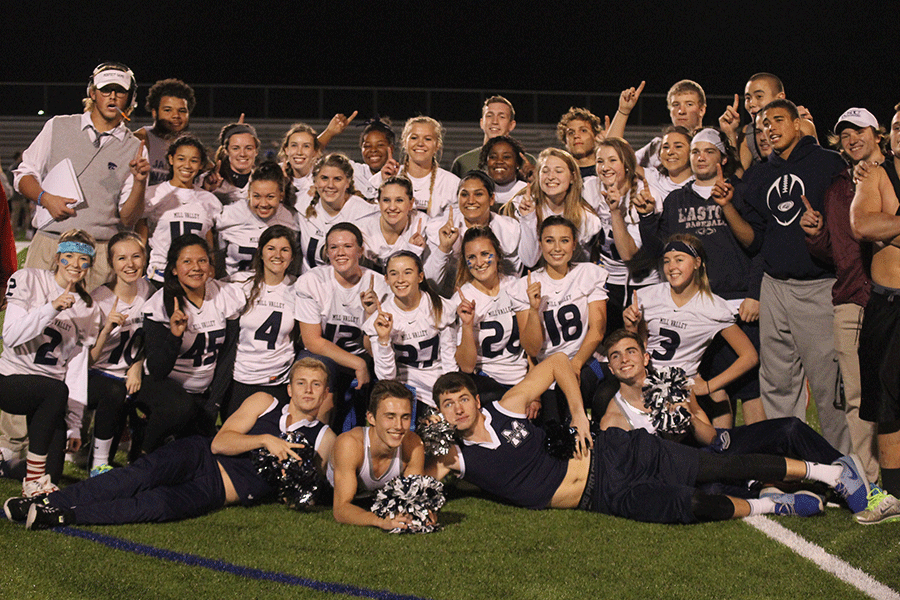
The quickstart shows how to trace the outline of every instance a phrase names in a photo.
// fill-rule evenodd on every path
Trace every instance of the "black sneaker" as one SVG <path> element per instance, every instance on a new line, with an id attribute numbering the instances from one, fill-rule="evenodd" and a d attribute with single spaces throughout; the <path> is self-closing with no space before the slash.
<path id="1" fill-rule="evenodd" d="M 74 521 L 74 513 L 70 510 L 62 509 L 43 504 L 32 504 L 29 509 L 26 522 L 26 529 L 32 530 L 45 529 L 68 525 Z"/>
<path id="2" fill-rule="evenodd" d="M 28 513 L 31 505 L 37 503 L 43 503 L 47 494 L 34 497 L 14 497 L 7 499 L 3 506 L 4 513 L 9 521 L 20 522 L 24 522 L 27 518 Z"/>

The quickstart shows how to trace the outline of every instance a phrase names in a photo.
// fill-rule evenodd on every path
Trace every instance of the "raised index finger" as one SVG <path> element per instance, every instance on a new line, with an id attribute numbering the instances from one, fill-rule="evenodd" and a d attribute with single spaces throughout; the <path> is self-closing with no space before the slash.
<path id="1" fill-rule="evenodd" d="M 451 225 L 452 227 L 453 223 L 453 206 L 452 203 L 449 207 L 447 224 Z"/>
<path id="2" fill-rule="evenodd" d="M 117 305 L 119 300 L 120 299 L 116 296 L 114 300 L 114 303 L 112 307 L 112 312 L 116 312 Z"/>
<path id="3" fill-rule="evenodd" d="M 717 163 L 717 178 L 724 181 L 724 177 L 722 169 L 721 163 Z"/>
<path id="4" fill-rule="evenodd" d="M 424 221 L 424 219 L 420 219 L 418 222 L 416 233 L 417 235 L 421 235 Z"/>
<path id="5" fill-rule="evenodd" d="M 732 106 L 736 112 L 738 110 L 739 100 L 739 96 L 740 95 L 736 94 L 734 96 L 734 102 Z"/>
<path id="6" fill-rule="evenodd" d="M 639 96 L 643 90 L 645 86 L 646 82 L 645 80 L 642 80 L 640 84 L 635 91 L 633 98 L 636 101 Z"/>
<path id="7" fill-rule="evenodd" d="M 370 281 L 368 291 L 374 291 L 374 275 L 373 273 L 370 277 Z"/>
<path id="8" fill-rule="evenodd" d="M 814 212 L 813 208 L 812 208 L 810 203 L 805 195 L 801 195 L 801 199 L 807 211 Z"/>
<path id="9" fill-rule="evenodd" d="M 354 110 L 352 114 L 346 119 L 346 124 L 348 125 L 355 119 L 358 114 L 358 110 Z"/>
<path id="10" fill-rule="evenodd" d="M 527 282 L 528 286 L 531 286 L 532 282 L 531 277 L 531 273 L 529 270 L 529 273 L 527 275 Z"/>
<path id="11" fill-rule="evenodd" d="M 145 141 L 141 140 L 139 147 L 136 153 L 135 158 L 136 160 L 142 158 L 144 152 L 145 146 Z"/>
<path id="12" fill-rule="evenodd" d="M 468 302 L 468 301 L 465 297 L 461 289 L 461 287 L 457 287 L 457 292 L 459 295 L 460 299 L 464 302 Z"/>

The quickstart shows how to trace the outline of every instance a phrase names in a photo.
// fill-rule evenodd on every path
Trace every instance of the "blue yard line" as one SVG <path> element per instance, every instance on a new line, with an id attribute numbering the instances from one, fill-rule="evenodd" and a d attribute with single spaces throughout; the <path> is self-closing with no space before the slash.
<path id="1" fill-rule="evenodd" d="M 288 574 L 257 569 L 185 553 L 176 552 L 72 527 L 59 527 L 52 531 L 102 544 L 113 549 L 156 558 L 186 565 L 200 567 L 241 577 L 303 587 L 327 593 L 382 600 L 428 600 L 422 597 L 398 594 L 384 590 L 373 590 L 344 584 L 324 582 Z"/>

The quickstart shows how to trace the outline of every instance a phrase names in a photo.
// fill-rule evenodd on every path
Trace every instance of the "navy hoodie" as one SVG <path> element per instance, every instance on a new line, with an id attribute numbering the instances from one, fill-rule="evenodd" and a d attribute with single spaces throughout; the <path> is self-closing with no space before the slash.
<path id="1" fill-rule="evenodd" d="M 805 195 L 814 210 L 824 213 L 824 196 L 834 176 L 847 167 L 846 163 L 837 152 L 822 148 L 812 136 L 803 136 L 786 160 L 773 152 L 766 162 L 758 164 L 748 176 L 744 197 L 748 209 L 743 214 L 754 230 L 755 238 L 749 249 L 750 253 L 761 252 L 764 272 L 775 278 L 809 280 L 835 277 L 832 266 L 811 256 L 806 246 L 805 235 L 799 223 L 805 208 L 800 195 Z"/>

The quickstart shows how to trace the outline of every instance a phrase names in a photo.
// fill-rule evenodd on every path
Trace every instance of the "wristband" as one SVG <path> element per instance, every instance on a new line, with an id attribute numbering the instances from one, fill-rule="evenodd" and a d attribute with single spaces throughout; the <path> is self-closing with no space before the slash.
<path id="1" fill-rule="evenodd" d="M 45 193 L 45 190 L 42 190 L 39 195 L 36 202 L 38 206 L 42 206 L 41 201 L 42 197 Z"/>

